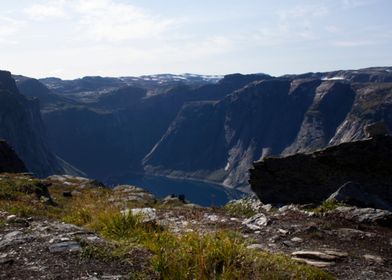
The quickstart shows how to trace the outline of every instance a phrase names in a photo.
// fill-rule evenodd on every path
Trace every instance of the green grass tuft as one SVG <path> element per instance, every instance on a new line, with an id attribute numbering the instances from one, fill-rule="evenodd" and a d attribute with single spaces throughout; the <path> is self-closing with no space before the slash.
<path id="1" fill-rule="evenodd" d="M 313 208 L 313 212 L 319 213 L 323 213 L 334 210 L 338 207 L 344 206 L 348 206 L 346 204 L 339 202 L 333 199 L 329 200 L 327 200 L 323 201 L 321 205 L 314 209 Z"/>
<path id="2" fill-rule="evenodd" d="M 228 203 L 224 206 L 224 209 L 229 215 L 239 217 L 244 217 L 248 218 L 251 217 L 257 213 L 252 206 L 250 201 L 246 200 L 243 200 L 239 201 L 232 201 Z"/>

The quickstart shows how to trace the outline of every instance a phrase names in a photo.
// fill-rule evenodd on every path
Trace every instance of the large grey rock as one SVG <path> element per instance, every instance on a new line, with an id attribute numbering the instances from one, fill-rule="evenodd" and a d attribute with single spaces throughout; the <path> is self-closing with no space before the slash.
<path id="1" fill-rule="evenodd" d="M 259 213 L 243 221 L 242 224 L 245 225 L 252 230 L 259 230 L 268 225 L 269 221 L 268 217 L 262 213 Z"/>
<path id="2" fill-rule="evenodd" d="M 392 209 L 392 204 L 386 201 L 377 195 L 371 194 L 365 191 L 361 190 L 361 185 L 353 182 L 347 182 L 342 186 L 327 199 L 327 201 L 336 201 L 345 203 L 353 206 L 364 207 L 368 207 L 388 210 L 391 211 Z"/>
<path id="3" fill-rule="evenodd" d="M 384 136 L 389 135 L 389 130 L 387 125 L 384 121 L 380 121 L 380 122 L 371 123 L 364 126 L 364 130 L 365 136 L 369 138 L 374 137 Z"/>
<path id="4" fill-rule="evenodd" d="M 254 164 L 254 168 L 250 170 L 250 183 L 252 189 L 263 203 L 288 204 L 292 203 L 296 204 L 319 203 L 325 200 L 340 186 L 350 181 L 360 183 L 360 190 L 369 194 L 380 197 L 388 204 L 392 203 L 392 137 L 385 136 L 333 146 L 311 153 L 298 154 L 281 158 L 268 158 Z M 383 203 L 379 200 L 373 199 L 379 206 Z"/>
<path id="5" fill-rule="evenodd" d="M 336 213 L 345 218 L 359 223 L 372 224 L 377 224 L 385 226 L 392 226 L 392 212 L 385 210 L 369 208 L 345 207 L 338 207 L 331 213 Z"/>
<path id="6" fill-rule="evenodd" d="M 302 251 L 296 251 L 292 253 L 293 259 L 295 260 L 302 261 L 308 264 L 321 268 L 330 266 L 335 264 L 335 262 L 347 257 L 348 253 L 347 252 L 343 252 L 330 250 L 322 252 L 320 251 L 310 251 L 304 250 Z"/>

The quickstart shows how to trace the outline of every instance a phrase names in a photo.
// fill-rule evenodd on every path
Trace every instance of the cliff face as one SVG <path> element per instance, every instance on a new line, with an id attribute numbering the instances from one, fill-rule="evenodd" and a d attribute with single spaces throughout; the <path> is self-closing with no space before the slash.
<path id="1" fill-rule="evenodd" d="M 324 81 L 313 79 L 290 80 L 286 79 L 270 79 L 252 83 L 218 102 L 208 103 L 204 102 L 194 103 L 184 106 L 162 138 L 144 160 L 147 172 L 178 176 L 203 177 L 216 182 L 223 182 L 229 186 L 247 186 L 248 170 L 253 161 L 257 160 L 264 156 L 273 154 L 292 153 L 302 150 L 310 150 L 326 146 L 334 135 L 337 127 L 345 118 L 351 108 L 355 94 L 349 84 L 337 81 Z"/>
<path id="2" fill-rule="evenodd" d="M 38 176 L 46 176 L 51 174 L 60 173 L 73 172 L 73 168 L 64 162 L 51 152 L 46 142 L 46 135 L 44 125 L 41 118 L 39 102 L 37 99 L 28 99 L 24 96 L 20 94 L 14 80 L 9 72 L 4 71 L 0 71 L 0 137 L 5 139 L 15 150 L 18 155 L 26 165 L 27 168 Z"/>
<path id="3" fill-rule="evenodd" d="M 4 172 L 11 173 L 15 173 L 26 172 L 27 170 L 24 164 L 19 158 L 9 145 L 3 140 L 0 140 L 0 173 Z"/>
<path id="4" fill-rule="evenodd" d="M 256 162 L 250 172 L 250 181 L 251 187 L 263 203 L 274 203 L 279 204 L 300 203 L 300 204 L 321 202 L 345 183 L 351 181 L 358 184 L 361 191 L 378 196 L 387 202 L 392 203 L 392 137 L 385 136 L 377 138 L 345 143 L 312 153 L 304 154 L 298 154 L 281 158 L 267 158 L 262 161 Z"/>

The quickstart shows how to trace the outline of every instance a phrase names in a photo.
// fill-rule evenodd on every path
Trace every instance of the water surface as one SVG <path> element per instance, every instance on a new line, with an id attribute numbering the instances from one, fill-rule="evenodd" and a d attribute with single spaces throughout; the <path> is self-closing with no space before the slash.
<path id="1" fill-rule="evenodd" d="M 142 188 L 152 193 L 158 198 L 162 198 L 172 194 L 178 195 L 181 194 L 185 195 L 186 200 L 204 206 L 221 206 L 225 204 L 230 200 L 239 198 L 245 194 L 235 190 L 229 189 L 217 184 L 195 181 L 178 179 L 156 176 L 127 176 L 125 177 L 119 177 L 115 179 L 111 179 L 108 183 L 112 185 L 125 184 L 134 185 Z"/>

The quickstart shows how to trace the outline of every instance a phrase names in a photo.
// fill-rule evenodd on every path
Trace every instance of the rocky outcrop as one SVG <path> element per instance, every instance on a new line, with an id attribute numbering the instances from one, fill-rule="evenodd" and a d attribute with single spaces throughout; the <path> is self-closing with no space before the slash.
<path id="1" fill-rule="evenodd" d="M 0 139 L 0 173 L 5 172 L 11 173 L 15 173 L 26 172 L 27 170 L 24 164 L 19 158 L 9 145 L 3 140 Z"/>
<path id="2" fill-rule="evenodd" d="M 267 158 L 262 161 L 254 163 L 254 168 L 250 170 L 250 186 L 262 202 L 280 204 L 297 203 L 301 204 L 319 202 L 327 198 L 341 186 L 349 181 L 358 183 L 358 190 L 381 198 L 388 203 L 392 203 L 392 137 L 385 136 L 371 139 L 342 144 L 307 154 L 298 154 L 281 158 Z"/>
<path id="3" fill-rule="evenodd" d="M 327 201 L 333 202 L 337 202 L 361 207 L 371 207 L 379 209 L 384 209 L 392 211 L 392 203 L 389 203 L 381 197 L 367 192 L 362 190 L 360 185 L 352 182 L 347 182 L 337 190 L 337 191 L 330 195 Z"/>

